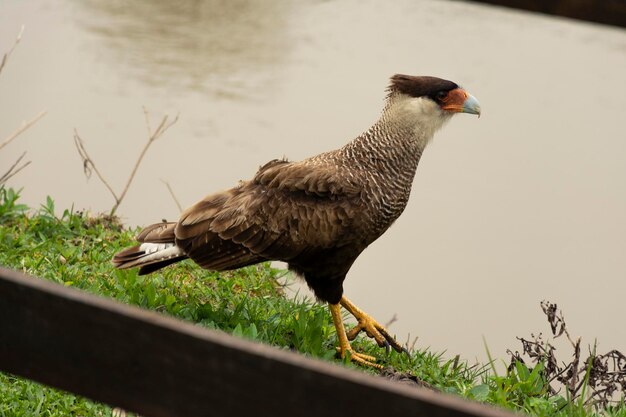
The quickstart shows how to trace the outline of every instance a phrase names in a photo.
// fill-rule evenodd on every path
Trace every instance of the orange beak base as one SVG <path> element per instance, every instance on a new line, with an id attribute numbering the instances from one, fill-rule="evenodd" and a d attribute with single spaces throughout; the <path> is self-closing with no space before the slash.
<path id="1" fill-rule="evenodd" d="M 446 111 L 458 113 L 463 113 L 476 114 L 480 116 L 481 109 L 478 100 L 462 88 L 457 88 L 450 91 L 446 97 L 442 102 L 441 108 Z"/>

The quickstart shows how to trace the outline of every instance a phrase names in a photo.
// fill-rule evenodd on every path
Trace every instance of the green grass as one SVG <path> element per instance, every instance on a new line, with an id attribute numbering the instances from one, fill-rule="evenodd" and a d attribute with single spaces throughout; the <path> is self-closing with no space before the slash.
<path id="1" fill-rule="evenodd" d="M 36 210 L 19 204 L 18 193 L 11 189 L 0 188 L 0 264 L 35 276 L 173 316 L 209 328 L 214 328 L 285 349 L 293 349 L 305 355 L 316 357 L 372 373 L 378 371 L 359 368 L 335 358 L 336 335 L 327 306 L 304 300 L 287 300 L 276 279 L 285 273 L 266 264 L 249 267 L 230 273 L 213 273 L 202 270 L 188 260 L 148 276 L 138 276 L 135 270 L 122 271 L 113 269 L 110 260 L 115 252 L 131 244 L 138 230 L 126 230 L 113 218 L 103 216 L 93 217 L 81 212 L 66 210 L 57 215 L 52 198 Z M 623 403 L 618 407 L 598 412 L 578 400 L 570 401 L 558 395 L 549 395 L 540 364 L 532 369 L 521 363 L 504 375 L 498 375 L 490 365 L 470 365 L 465 361 L 424 350 L 414 350 L 408 355 L 393 352 L 388 356 L 368 338 L 360 337 L 353 343 L 357 349 L 380 358 L 384 365 L 421 380 L 444 392 L 539 416 L 582 416 L 601 415 L 626 417 L 626 408 Z M 0 416 L 111 416 L 113 411 L 110 407 L 0 372 Z"/>

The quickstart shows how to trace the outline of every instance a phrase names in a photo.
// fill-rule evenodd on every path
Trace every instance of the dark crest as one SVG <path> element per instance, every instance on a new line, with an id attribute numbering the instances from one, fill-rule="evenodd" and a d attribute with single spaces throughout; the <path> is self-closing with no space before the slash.
<path id="1" fill-rule="evenodd" d="M 397 92 L 405 94 L 414 97 L 421 97 L 425 96 L 434 97 L 439 91 L 444 91 L 446 92 L 458 88 L 457 84 L 451 81 L 429 76 L 414 76 L 399 74 L 397 74 L 391 77 L 389 86 L 387 90 L 389 96 Z"/>

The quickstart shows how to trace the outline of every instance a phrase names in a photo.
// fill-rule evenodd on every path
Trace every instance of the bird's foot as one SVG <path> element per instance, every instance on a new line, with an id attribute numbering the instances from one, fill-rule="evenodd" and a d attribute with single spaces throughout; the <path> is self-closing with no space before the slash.
<path id="1" fill-rule="evenodd" d="M 329 304 L 329 307 L 337 333 L 339 344 L 337 348 L 338 353 L 342 360 L 346 358 L 351 361 L 364 366 L 370 366 L 379 369 L 384 368 L 380 365 L 375 363 L 376 362 L 376 358 L 372 356 L 356 352 L 352 347 L 346 336 L 346 334 L 341 315 L 340 309 L 341 307 L 339 303 L 335 304 Z"/>
<path id="2" fill-rule="evenodd" d="M 369 315 L 354 305 L 347 298 L 343 297 L 339 303 L 345 308 L 356 318 L 358 322 L 356 326 L 346 333 L 348 340 L 354 340 L 361 331 L 365 331 L 368 337 L 375 339 L 375 340 L 380 347 L 384 347 L 388 352 L 390 347 L 399 352 L 409 353 L 408 352 L 388 331 L 388 330 Z"/>
<path id="3" fill-rule="evenodd" d="M 349 343 L 341 343 L 336 349 L 342 359 L 343 359 L 347 356 L 350 361 L 360 364 L 360 365 L 373 367 L 377 369 L 383 369 L 382 365 L 376 363 L 376 357 L 361 353 L 355 351 Z"/>

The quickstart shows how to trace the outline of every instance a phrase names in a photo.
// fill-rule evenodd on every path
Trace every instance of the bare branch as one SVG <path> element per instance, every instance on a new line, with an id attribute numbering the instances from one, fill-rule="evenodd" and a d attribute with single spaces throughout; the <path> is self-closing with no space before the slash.
<path id="1" fill-rule="evenodd" d="M 162 179 L 161 180 L 166 186 L 170 194 L 174 200 L 180 212 L 184 211 L 183 210 L 183 209 L 173 190 L 168 182 Z"/>
<path id="2" fill-rule="evenodd" d="M 144 106 L 143 108 L 148 135 L 148 140 L 140 153 L 131 173 L 121 194 L 118 196 L 111 187 L 98 170 L 94 162 L 85 149 L 84 144 L 76 129 L 74 129 L 74 139 L 77 150 L 83 162 L 83 167 L 85 175 L 89 179 L 94 171 L 98 177 L 114 197 L 115 203 L 110 212 L 110 215 L 113 216 L 123 200 L 130 186 L 147 151 L 151 144 L 164 134 L 171 126 L 177 122 L 179 114 L 172 121 L 168 123 L 168 115 L 164 116 L 156 130 L 152 131 L 150 124 L 150 119 L 148 110 Z M 183 211 L 170 186 L 166 184 L 179 208 Z"/>
<path id="3" fill-rule="evenodd" d="M 26 167 L 31 164 L 31 160 L 24 163 L 24 164 L 17 168 L 12 172 L 11 171 L 11 170 L 7 171 L 0 179 L 0 185 L 4 185 L 7 181 Z"/>
<path id="4" fill-rule="evenodd" d="M 36 116 L 36 117 L 31 120 L 27 122 L 23 122 L 21 127 L 16 130 L 5 139 L 0 145 L 0 149 L 7 145 L 22 133 L 33 125 L 44 116 L 47 114 L 47 111 L 43 111 Z"/>
<path id="5" fill-rule="evenodd" d="M 394 323 L 398 320 L 397 315 L 398 314 L 394 313 L 390 320 L 386 323 L 384 327 L 387 328 L 388 328 Z"/>
<path id="6" fill-rule="evenodd" d="M 149 117 L 149 113 L 146 107 L 144 106 L 142 106 L 144 113 L 145 121 L 149 137 L 152 137 L 152 132 Z"/>
<path id="7" fill-rule="evenodd" d="M 13 45 L 10 49 L 9 51 L 4 54 L 1 62 L 0 63 L 0 73 L 1 73 L 9 57 L 12 53 L 20 41 L 25 27 L 23 24 L 15 40 Z"/>
<path id="8" fill-rule="evenodd" d="M 144 108 L 144 112 L 146 120 L 146 123 L 149 135 L 148 141 L 142 150 L 139 156 L 124 188 L 119 198 L 111 211 L 111 215 L 115 214 L 115 213 L 125 196 L 147 151 L 151 144 L 165 133 L 171 126 L 177 122 L 179 115 L 178 115 L 169 123 L 167 123 L 168 115 L 164 116 L 156 130 L 152 132 L 150 127 L 148 111 Z"/>
<path id="9" fill-rule="evenodd" d="M 531 341 L 519 337 L 523 350 L 522 355 L 528 356 L 533 364 L 543 364 L 541 372 L 546 382 L 548 392 L 556 396 L 560 390 L 556 387 L 565 387 L 571 402 L 579 398 L 587 405 L 591 405 L 597 409 L 607 406 L 618 401 L 618 397 L 623 396 L 626 388 L 626 356 L 615 349 L 601 356 L 596 353 L 596 344 L 589 348 L 589 355 L 586 360 L 582 360 L 581 353 L 581 338 L 573 339 L 568 331 L 562 312 L 557 309 L 557 305 L 546 301 L 541 301 L 541 307 L 548 319 L 552 334 L 555 339 L 565 334 L 573 349 L 573 358 L 570 362 L 559 365 L 555 354 L 556 350 L 551 341 L 544 341 L 541 334 L 536 335 L 531 334 Z M 511 356 L 511 364 L 508 369 L 510 373 L 514 369 L 517 362 L 524 364 L 522 357 L 518 352 L 512 353 L 509 349 L 508 352 Z"/>
<path id="10" fill-rule="evenodd" d="M 120 204 L 121 199 L 117 195 L 109 184 L 100 173 L 95 164 L 85 149 L 83 141 L 80 137 L 78 133 L 76 127 L 74 130 L 74 141 L 78 152 L 80 156 L 83 161 L 83 167 L 85 175 L 88 180 L 91 176 L 93 170 L 98 177 L 111 193 L 116 201 L 116 206 Z"/>
<path id="11" fill-rule="evenodd" d="M 412 342 L 413 343 L 410 343 L 410 339 L 411 337 L 410 332 L 407 336 L 407 339 L 404 345 L 404 346 L 407 351 L 412 352 L 415 350 L 415 346 L 418 340 L 418 337 L 415 337 Z"/>
<path id="12" fill-rule="evenodd" d="M 21 127 L 16 130 L 12 133 L 0 143 L 0 150 L 7 145 L 42 118 L 47 112 L 43 111 L 31 120 L 27 122 L 23 122 Z M 28 161 L 19 166 L 18 166 L 24 157 L 26 153 L 25 151 L 15 162 L 0 178 L 0 185 L 4 184 L 11 178 L 31 163 L 31 161 Z M 22 25 L 12 47 L 4 54 L 0 63 L 0 73 L 1 73 L 8 60 L 9 57 L 15 49 L 21 40 L 24 29 L 24 25 Z"/>
<path id="13" fill-rule="evenodd" d="M 31 163 L 31 161 L 26 162 L 22 165 L 18 167 L 17 166 L 26 154 L 26 152 L 24 152 L 6 172 L 0 178 L 0 185 L 1 185 L 5 184 L 8 180 L 19 172 Z"/>

